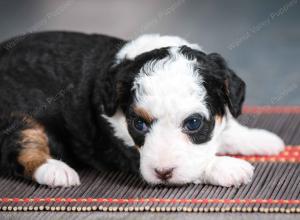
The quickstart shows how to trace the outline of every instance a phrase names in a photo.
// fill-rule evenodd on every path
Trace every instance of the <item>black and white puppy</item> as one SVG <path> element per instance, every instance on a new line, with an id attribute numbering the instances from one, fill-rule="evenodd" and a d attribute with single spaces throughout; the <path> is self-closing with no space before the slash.
<path id="1" fill-rule="evenodd" d="M 245 93 L 245 84 L 227 65 L 222 57 L 215 53 L 207 54 L 196 44 L 192 44 L 181 38 L 172 36 L 144 35 L 132 41 L 128 41 L 97 34 L 90 35 L 67 32 L 44 32 L 14 38 L 1 44 L 0 53 L 0 160 L 2 170 L 11 174 L 31 178 L 41 184 L 66 187 L 80 184 L 79 176 L 74 169 L 79 165 L 86 165 L 99 169 L 103 167 L 138 172 L 148 183 L 159 184 L 207 183 L 224 186 L 238 186 L 249 182 L 253 174 L 253 165 L 240 159 L 216 155 L 225 153 L 246 155 L 255 154 L 278 154 L 284 147 L 284 143 L 277 135 L 264 130 L 250 129 L 239 124 L 234 118 L 240 115 Z"/>

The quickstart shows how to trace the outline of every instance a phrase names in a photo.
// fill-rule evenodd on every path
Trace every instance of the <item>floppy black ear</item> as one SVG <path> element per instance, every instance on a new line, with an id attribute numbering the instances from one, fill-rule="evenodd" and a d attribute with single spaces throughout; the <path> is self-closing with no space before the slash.
<path id="1" fill-rule="evenodd" d="M 229 109 L 231 113 L 234 117 L 238 117 L 241 114 L 242 110 L 242 106 L 245 98 L 246 86 L 244 81 L 239 77 L 228 67 L 226 62 L 221 55 L 220 55 L 216 53 L 208 54 L 208 58 L 214 62 L 217 66 L 217 70 L 219 74 L 220 72 L 225 75 L 223 76 L 225 86 L 223 88 L 225 89 L 224 93 L 226 96 L 226 101 Z"/>
<path id="2" fill-rule="evenodd" d="M 136 72 L 141 68 L 142 64 L 132 67 L 134 62 L 130 60 L 124 60 L 117 65 L 109 64 L 107 68 L 103 68 L 104 73 L 98 75 L 102 76 L 96 80 L 94 92 L 94 103 L 100 107 L 101 114 L 105 113 L 104 114 L 110 117 L 114 115 L 119 107 L 124 110 L 132 97 L 131 91 L 132 85 Z"/>
<path id="3" fill-rule="evenodd" d="M 99 75 L 102 77 L 97 78 L 95 82 L 93 102 L 97 107 L 99 112 L 100 109 L 101 114 L 105 113 L 104 114 L 110 117 L 114 115 L 117 110 L 118 104 L 117 89 L 115 75 L 116 75 L 114 70 L 108 68 L 106 73 L 102 75 L 103 74 Z"/>

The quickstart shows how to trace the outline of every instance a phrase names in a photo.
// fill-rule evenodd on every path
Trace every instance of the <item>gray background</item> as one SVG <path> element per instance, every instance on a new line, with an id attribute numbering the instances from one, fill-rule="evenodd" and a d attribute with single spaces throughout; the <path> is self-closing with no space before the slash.
<path id="1" fill-rule="evenodd" d="M 0 41 L 13 36 L 36 31 L 49 30 L 73 30 L 91 33 L 97 32 L 124 38 L 131 39 L 143 33 L 156 33 L 178 35 L 201 45 L 208 52 L 219 52 L 226 58 L 230 65 L 246 82 L 248 87 L 246 103 L 254 105 L 300 105 L 300 0 L 257 0 L 247 1 L 237 0 L 223 1 L 209 0 L 205 1 L 189 0 L 118 0 L 107 1 L 93 0 L 55 0 L 17 1 L 11 0 L 9 1 L 0 1 Z"/>

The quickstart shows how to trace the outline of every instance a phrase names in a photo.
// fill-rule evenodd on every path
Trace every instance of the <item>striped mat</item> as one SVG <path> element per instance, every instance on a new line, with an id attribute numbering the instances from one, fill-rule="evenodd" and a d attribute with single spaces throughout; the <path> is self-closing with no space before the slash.
<path id="1" fill-rule="evenodd" d="M 285 141 L 287 145 L 285 151 L 276 156 L 238 156 L 253 163 L 255 167 L 255 176 L 250 184 L 237 188 L 229 188 L 207 185 L 196 185 L 192 184 L 184 186 L 150 186 L 136 177 L 126 173 L 89 170 L 79 170 L 82 186 L 71 188 L 57 188 L 53 189 L 33 183 L 29 181 L 8 176 L 0 175 L 0 211 L 50 211 L 83 212 L 97 211 L 108 212 L 226 212 L 260 212 L 269 213 L 273 212 L 292 213 L 300 213 L 300 145 L 300 128 L 300 107 L 244 107 L 244 114 L 238 119 L 247 126 L 264 128 L 279 134 Z"/>

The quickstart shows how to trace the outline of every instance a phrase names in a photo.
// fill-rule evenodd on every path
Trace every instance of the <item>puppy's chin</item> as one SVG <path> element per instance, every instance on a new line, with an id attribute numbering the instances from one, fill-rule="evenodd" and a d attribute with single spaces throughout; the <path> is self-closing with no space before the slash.
<path id="1" fill-rule="evenodd" d="M 143 175 L 142 174 L 143 179 L 150 185 L 154 185 L 153 186 L 157 185 L 174 186 L 179 186 L 188 184 L 196 182 L 195 181 L 195 180 L 180 179 L 175 177 L 176 178 L 172 178 L 166 181 L 161 180 L 157 178 L 154 176 L 150 178 L 145 179 Z"/>

